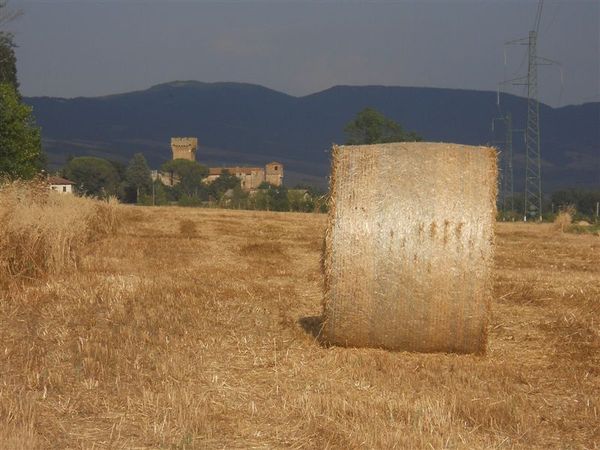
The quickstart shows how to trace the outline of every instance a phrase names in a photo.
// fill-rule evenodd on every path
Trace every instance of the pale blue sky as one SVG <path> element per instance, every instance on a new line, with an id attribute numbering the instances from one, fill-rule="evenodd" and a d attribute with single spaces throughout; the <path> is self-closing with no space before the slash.
<path id="1" fill-rule="evenodd" d="M 507 48 L 507 66 L 504 65 L 504 41 L 526 36 L 534 21 L 537 1 L 298 1 L 98 1 L 88 0 L 58 1 L 11 1 L 8 5 L 23 10 L 24 16 L 9 25 L 16 35 L 19 77 L 23 94 L 27 96 L 94 96 L 144 89 L 152 85 L 175 80 L 232 81 L 255 83 L 295 95 L 312 93 L 339 84 L 374 84 L 494 90 L 502 78 L 526 74 L 525 47 Z M 545 1 L 539 40 L 539 54 L 563 63 L 564 81 L 561 88 L 560 71 L 555 67 L 540 67 L 540 86 L 541 100 L 554 106 L 600 100 L 600 1 Z M 512 88 L 512 93 L 523 94 L 522 88 Z"/>

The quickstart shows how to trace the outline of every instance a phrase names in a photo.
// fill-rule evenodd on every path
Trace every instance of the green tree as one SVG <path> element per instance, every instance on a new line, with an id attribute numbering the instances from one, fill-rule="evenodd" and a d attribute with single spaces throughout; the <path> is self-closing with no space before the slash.
<path id="1" fill-rule="evenodd" d="M 241 183 L 240 179 L 234 175 L 230 174 L 227 170 L 224 170 L 223 173 L 208 186 L 208 191 L 209 195 L 218 200 L 220 200 L 226 192 L 237 187 L 240 187 Z"/>
<path id="2" fill-rule="evenodd" d="M 0 31 L 0 84 L 5 83 L 9 84 L 18 92 L 18 87 L 16 63 L 16 58 L 14 50 L 15 46 L 12 34 L 5 31 Z M 7 1 L 0 1 L 0 25 L 13 19 L 19 15 L 19 11 L 12 11 L 7 8 Z"/>
<path id="3" fill-rule="evenodd" d="M 31 108 L 22 103 L 14 86 L 8 83 L 0 83 L 0 174 L 12 178 L 32 178 L 41 168 L 42 164 L 41 141 L 40 130 L 35 126 Z"/>
<path id="4" fill-rule="evenodd" d="M 157 206 L 169 204 L 168 190 L 169 188 L 162 184 L 159 180 L 152 181 L 153 187 L 145 194 L 140 192 L 140 196 L 138 200 L 138 203 L 146 206 L 155 205 Z"/>
<path id="5" fill-rule="evenodd" d="M 16 56 L 15 56 L 13 39 L 11 34 L 0 32 L 0 83 L 9 83 L 16 91 L 18 88 L 16 61 Z"/>
<path id="6" fill-rule="evenodd" d="M 234 187 L 232 192 L 231 201 L 229 205 L 231 208 L 238 209 L 243 209 L 248 208 L 248 204 L 249 194 L 242 189 L 240 183 Z"/>
<path id="7" fill-rule="evenodd" d="M 275 186 L 267 182 L 264 182 L 259 185 L 258 190 L 254 197 L 254 205 L 256 209 L 276 211 L 289 211 L 290 207 L 287 193 L 287 189 L 283 186 Z"/>
<path id="8" fill-rule="evenodd" d="M 168 161 L 162 165 L 161 170 L 172 174 L 174 178 L 178 180 L 177 185 L 172 189 L 176 192 L 177 200 L 183 196 L 192 197 L 200 197 L 206 194 L 206 188 L 201 181 L 208 175 L 208 168 L 196 162 L 182 159 L 176 159 Z"/>
<path id="9" fill-rule="evenodd" d="M 355 119 L 348 123 L 344 129 L 347 135 L 347 145 L 354 145 L 383 143 L 413 141 L 421 141 L 422 137 L 413 132 L 407 132 L 397 123 L 372 108 L 365 108 L 357 114 Z"/>
<path id="10" fill-rule="evenodd" d="M 139 202 L 141 195 L 147 194 L 152 189 L 152 183 L 151 172 L 143 153 L 136 153 L 130 161 L 125 172 L 124 181 L 125 179 L 125 188 L 135 194 L 135 202 Z"/>
<path id="11" fill-rule="evenodd" d="M 94 157 L 75 157 L 68 162 L 63 171 L 64 176 L 76 183 L 77 190 L 86 195 L 104 198 L 111 196 L 116 196 L 119 192 L 121 181 L 117 170 L 113 164 L 105 159 Z"/>

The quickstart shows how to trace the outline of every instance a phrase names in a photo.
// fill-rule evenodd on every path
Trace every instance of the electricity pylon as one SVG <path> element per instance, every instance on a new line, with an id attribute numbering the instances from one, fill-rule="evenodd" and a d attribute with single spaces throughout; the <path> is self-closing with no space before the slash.
<path id="1" fill-rule="evenodd" d="M 502 210 L 504 213 L 508 207 L 510 211 L 514 211 L 514 189 L 513 166 L 513 136 L 512 115 L 508 112 L 505 116 L 494 118 L 492 121 L 492 131 L 494 131 L 496 121 L 500 121 L 504 122 L 505 128 L 505 136 L 502 142 L 503 152 L 501 167 L 501 181 L 500 185 Z"/>
<path id="2" fill-rule="evenodd" d="M 526 221 L 528 216 L 534 219 L 542 220 L 542 197 L 541 172 L 539 106 L 538 95 L 538 86 L 537 67 L 539 63 L 537 56 L 537 29 L 539 26 L 539 15 L 536 24 L 536 30 L 529 31 L 528 46 L 528 64 L 527 87 L 527 124 L 525 130 L 525 136 L 526 154 L 524 208 L 524 220 Z M 541 13 L 541 8 L 537 13 Z"/>
<path id="3" fill-rule="evenodd" d="M 525 167 L 524 206 L 523 217 L 526 222 L 529 218 L 535 220 L 542 220 L 542 204 L 543 200 L 542 187 L 539 104 L 538 91 L 538 66 L 556 64 L 560 66 L 558 62 L 537 55 L 537 42 L 543 4 L 543 0 L 540 0 L 533 28 L 529 33 L 528 37 L 507 42 L 505 45 L 519 44 L 528 46 L 528 71 L 526 76 L 505 81 L 499 84 L 511 83 L 515 85 L 523 85 L 527 87 L 527 117 L 524 131 L 525 137 Z M 562 68 L 561 70 L 561 85 L 562 83 Z"/>

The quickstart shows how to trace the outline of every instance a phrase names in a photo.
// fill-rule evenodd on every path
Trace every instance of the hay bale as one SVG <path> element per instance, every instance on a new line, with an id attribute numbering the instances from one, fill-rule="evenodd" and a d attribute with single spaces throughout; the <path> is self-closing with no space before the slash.
<path id="1" fill-rule="evenodd" d="M 426 352 L 440 351 L 466 353 L 485 353 L 488 320 L 492 291 L 493 235 L 497 178 L 496 151 L 490 148 L 438 143 L 396 143 L 358 146 L 334 146 L 333 151 L 330 205 L 324 259 L 326 290 L 324 304 L 324 337 L 334 345 L 379 347 L 391 349 Z"/>

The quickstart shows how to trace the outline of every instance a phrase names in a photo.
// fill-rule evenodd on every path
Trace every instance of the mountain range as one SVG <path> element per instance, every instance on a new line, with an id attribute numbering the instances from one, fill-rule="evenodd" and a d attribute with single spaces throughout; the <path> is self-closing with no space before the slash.
<path id="1" fill-rule="evenodd" d="M 516 130 L 523 127 L 526 121 L 527 99 L 502 93 L 499 106 L 496 92 L 433 88 L 370 86 L 337 86 L 311 95 L 296 97 L 260 86 L 240 83 L 209 83 L 185 81 L 161 84 L 142 91 L 92 98 L 73 98 L 29 97 L 24 100 L 33 107 L 35 118 L 42 129 L 43 143 L 51 168 L 61 167 L 69 156 L 93 155 L 127 162 L 134 153 L 142 152 L 154 169 L 171 157 L 170 140 L 171 136 L 196 136 L 199 141 L 197 161 L 210 166 L 237 165 L 262 165 L 275 159 L 285 165 L 285 182 L 290 186 L 301 182 L 325 187 L 329 170 L 329 151 L 332 144 L 345 142 L 344 127 L 363 107 L 372 107 L 401 124 L 404 129 L 417 132 L 428 141 L 501 146 L 505 135 L 500 122 L 492 133 L 492 120 L 503 112 L 511 112 Z M 600 102 L 555 108 L 540 103 L 542 169 L 544 191 L 550 191 L 567 187 L 600 188 Z M 515 190 L 522 190 L 524 175 L 524 141 L 522 132 L 516 131 L 514 135 Z"/>

